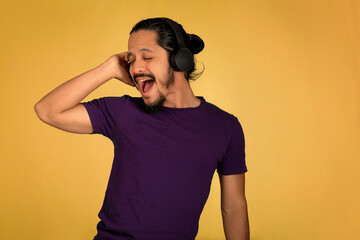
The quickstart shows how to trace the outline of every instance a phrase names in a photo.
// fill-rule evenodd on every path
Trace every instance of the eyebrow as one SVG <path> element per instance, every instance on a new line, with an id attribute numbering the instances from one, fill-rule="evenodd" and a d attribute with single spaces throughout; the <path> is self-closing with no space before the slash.
<path id="1" fill-rule="evenodd" d="M 143 52 L 152 52 L 150 53 L 155 52 L 147 48 L 142 48 L 138 51 Z M 128 52 L 127 58 L 128 56 L 128 58 L 133 55 L 131 52 Z"/>

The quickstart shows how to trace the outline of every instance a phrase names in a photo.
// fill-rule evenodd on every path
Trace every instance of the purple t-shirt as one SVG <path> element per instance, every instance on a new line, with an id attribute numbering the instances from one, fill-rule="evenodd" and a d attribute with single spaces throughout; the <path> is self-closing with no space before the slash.
<path id="1" fill-rule="evenodd" d="M 114 147 L 114 159 L 103 205 L 99 213 L 100 221 L 97 226 L 98 233 L 94 239 L 101 240 L 121 240 L 126 239 L 145 240 L 194 240 L 197 234 L 199 218 L 209 194 L 211 182 L 215 169 L 221 175 L 240 174 L 246 172 L 244 145 L 244 135 L 238 119 L 232 115 L 205 101 L 204 97 L 197 97 L 202 101 L 198 107 L 190 108 L 174 108 L 164 107 L 156 113 L 148 113 L 143 110 L 143 99 L 126 96 L 120 97 L 105 97 L 82 103 L 88 112 L 94 130 L 93 134 L 102 134 L 112 140 Z"/>

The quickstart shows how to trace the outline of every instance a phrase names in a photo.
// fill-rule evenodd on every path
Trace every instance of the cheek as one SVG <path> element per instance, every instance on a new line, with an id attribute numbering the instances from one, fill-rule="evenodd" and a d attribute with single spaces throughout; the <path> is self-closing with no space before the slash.
<path id="1" fill-rule="evenodd" d="M 154 73 L 158 74 L 160 78 L 161 77 L 164 77 L 168 71 L 169 67 L 169 65 L 167 61 L 159 61 L 159 62 L 151 64 L 151 66 L 149 66 L 149 70 L 150 70 Z"/>

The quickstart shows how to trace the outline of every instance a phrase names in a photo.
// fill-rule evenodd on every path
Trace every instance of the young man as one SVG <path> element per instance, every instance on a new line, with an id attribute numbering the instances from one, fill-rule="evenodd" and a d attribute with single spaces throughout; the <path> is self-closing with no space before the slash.
<path id="1" fill-rule="evenodd" d="M 132 30 L 128 43 L 128 51 L 112 56 L 99 66 L 80 75 L 64 83 L 42 98 L 34 107 L 41 121 L 68 132 L 88 134 L 102 134 L 113 141 L 115 150 L 113 165 L 103 205 L 99 215 L 100 221 L 97 226 L 98 232 L 94 239 L 101 240 L 141 239 L 193 240 L 197 234 L 199 218 L 208 196 L 213 175 L 216 169 L 219 174 L 221 189 L 221 208 L 225 235 L 227 240 L 242 240 L 249 239 L 249 229 L 246 200 L 244 190 L 246 170 L 243 132 L 240 124 L 236 117 L 205 101 L 204 97 L 195 97 L 188 80 L 194 78 L 195 70 L 193 55 L 201 51 L 205 45 L 198 36 L 186 33 L 180 24 L 166 18 L 151 18 L 137 23 Z M 80 102 L 98 87 L 113 78 L 116 78 L 126 84 L 137 87 L 142 97 L 137 98 L 125 95 L 121 97 L 105 97 L 87 102 Z"/>

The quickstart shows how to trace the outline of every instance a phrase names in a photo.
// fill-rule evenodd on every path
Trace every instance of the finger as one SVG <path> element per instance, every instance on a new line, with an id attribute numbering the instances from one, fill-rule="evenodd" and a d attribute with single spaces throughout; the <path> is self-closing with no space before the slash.
<path id="1" fill-rule="evenodd" d="M 138 90 L 138 87 L 135 81 L 136 80 L 132 80 L 134 79 L 130 77 L 130 81 L 132 86 L 137 88 Z"/>
<path id="2" fill-rule="evenodd" d="M 128 56 L 128 52 L 124 52 L 125 57 L 124 58 L 127 63 L 129 61 Z"/>
<path id="3" fill-rule="evenodd" d="M 125 83 L 132 86 L 135 86 L 135 82 L 134 81 L 130 75 L 127 75 L 123 81 Z"/>
<path id="4" fill-rule="evenodd" d="M 133 87 L 137 87 L 136 86 L 133 82 L 134 81 L 129 81 L 125 83 Z"/>

